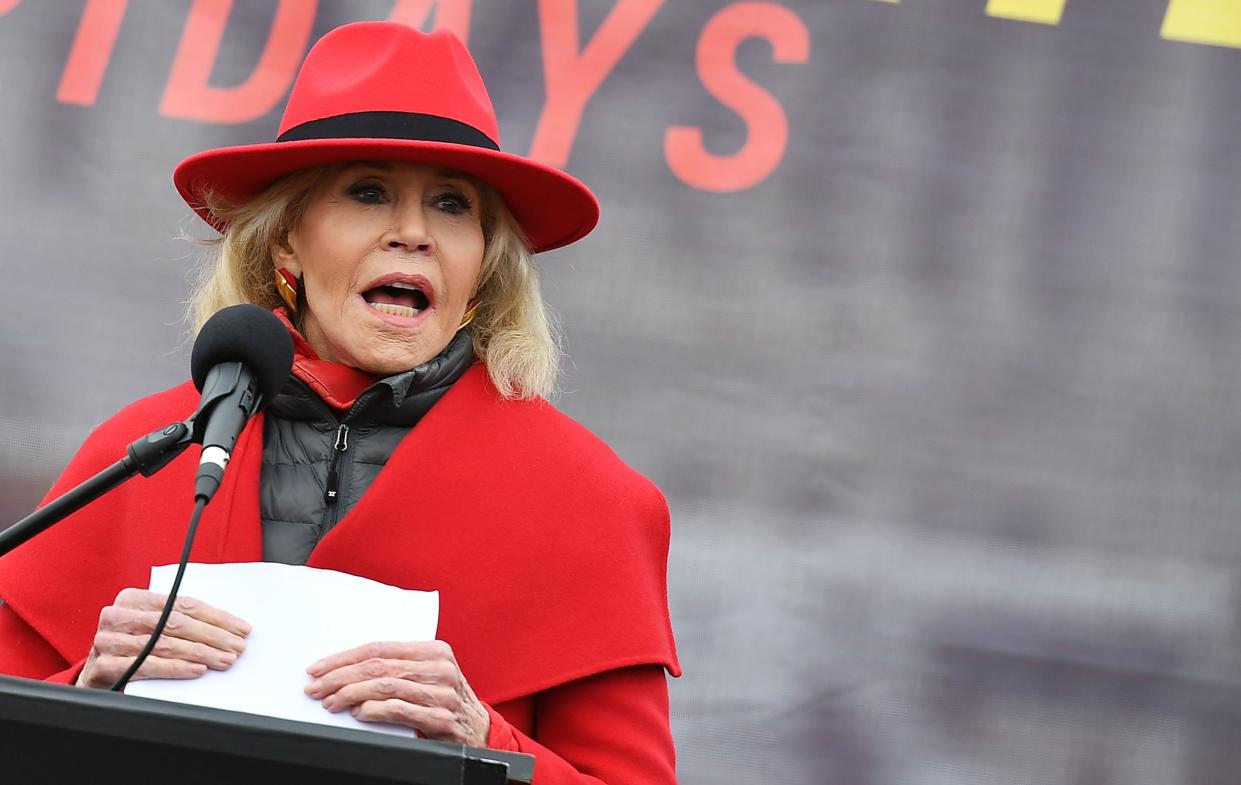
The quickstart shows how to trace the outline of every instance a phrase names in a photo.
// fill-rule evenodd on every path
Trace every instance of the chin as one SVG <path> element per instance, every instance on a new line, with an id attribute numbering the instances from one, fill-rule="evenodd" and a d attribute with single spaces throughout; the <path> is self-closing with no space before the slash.
<path id="1" fill-rule="evenodd" d="M 407 362 L 396 360 L 387 360 L 389 361 L 372 363 L 361 369 L 376 376 L 383 377 L 387 377 L 406 372 L 420 365 L 426 361 L 411 360 Z"/>
<path id="2" fill-rule="evenodd" d="M 347 363 L 359 369 L 378 376 L 389 376 L 405 372 L 425 363 L 437 356 L 451 340 L 453 336 L 449 336 L 441 347 L 424 349 L 421 345 L 393 347 L 391 344 L 371 347 L 354 355 L 354 362 Z"/>
<path id="3" fill-rule="evenodd" d="M 402 357 L 387 354 L 380 356 L 361 355 L 351 358 L 344 363 L 376 376 L 383 377 L 394 375 L 411 369 L 421 364 L 414 359 L 406 360 Z"/>
<path id="4" fill-rule="evenodd" d="M 314 332 L 316 337 L 328 351 L 319 354 L 371 374 L 384 377 L 408 371 L 436 357 L 454 338 L 456 330 L 445 329 L 441 319 L 430 318 L 414 328 L 395 328 L 391 325 L 369 320 L 344 325 L 345 329 L 337 331 Z M 439 316 L 432 312 L 431 317 Z"/>

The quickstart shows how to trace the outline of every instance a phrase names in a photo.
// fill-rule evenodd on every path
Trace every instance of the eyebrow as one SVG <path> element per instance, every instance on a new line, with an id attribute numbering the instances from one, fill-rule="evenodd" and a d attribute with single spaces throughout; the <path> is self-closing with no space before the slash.
<path id="1" fill-rule="evenodd" d="M 434 170 L 437 175 L 444 178 L 454 179 L 472 183 L 474 179 L 472 175 L 458 170 L 440 167 L 436 167 Z M 352 162 L 348 166 L 349 168 L 358 167 L 374 168 L 383 171 L 388 172 L 392 171 L 394 167 L 389 163 L 385 161 L 360 160 Z"/>

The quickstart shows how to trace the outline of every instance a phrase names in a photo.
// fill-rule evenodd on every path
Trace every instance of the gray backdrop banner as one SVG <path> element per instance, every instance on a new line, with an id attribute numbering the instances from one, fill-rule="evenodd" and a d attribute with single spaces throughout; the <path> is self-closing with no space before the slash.
<path id="1" fill-rule="evenodd" d="M 179 160 L 204 148 L 272 140 L 293 71 L 314 38 L 347 21 L 396 17 L 465 34 L 497 104 L 504 148 L 564 167 L 596 189 L 605 217 L 587 240 L 541 258 L 546 293 L 565 324 L 570 362 L 558 403 L 664 488 L 673 510 L 670 601 L 686 676 L 671 684 L 680 779 L 684 783 L 1231 785 L 1241 782 L 1241 171 L 1241 3 L 1230 0 L 783 0 L 779 3 L 670 0 L 372 1 L 0 0 L 0 260 L 0 526 L 29 512 L 91 428 L 131 400 L 183 381 L 189 364 L 182 306 L 200 251 L 178 234 L 211 235 L 175 195 L 169 175 Z"/>

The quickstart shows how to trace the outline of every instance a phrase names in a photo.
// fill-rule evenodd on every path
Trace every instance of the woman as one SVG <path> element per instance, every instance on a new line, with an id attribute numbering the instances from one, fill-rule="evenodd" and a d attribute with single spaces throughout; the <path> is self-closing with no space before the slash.
<path id="1" fill-rule="evenodd" d="M 194 210 L 223 233 L 217 258 L 191 303 L 199 326 L 214 310 L 244 301 L 273 307 L 293 334 L 297 358 L 286 390 L 240 436 L 224 483 L 203 518 L 193 557 L 197 561 L 282 561 L 345 571 L 407 588 L 441 591 L 439 642 L 366 642 L 346 652 L 308 652 L 306 692 L 330 711 L 351 711 L 361 719 L 403 723 L 432 738 L 535 754 L 537 783 L 674 782 L 665 670 L 678 673 L 666 607 L 667 508 L 657 488 L 622 464 L 606 446 L 541 400 L 555 379 L 557 354 L 529 254 L 574 242 L 594 228 L 598 206 L 587 188 L 561 172 L 499 150 L 494 112 L 473 62 L 457 39 L 388 23 L 358 23 L 335 30 L 316 44 L 297 78 L 276 143 L 208 151 L 182 162 L 173 179 Z M 113 683 L 145 642 L 164 598 L 143 590 L 150 565 L 175 561 L 197 459 L 184 455 L 151 480 L 131 482 L 0 561 L 0 671 L 98 688 Z M 244 652 L 248 624 L 224 610 L 184 597 L 139 678 L 190 678 L 230 667 Z M 131 440 L 192 411 L 198 393 L 185 385 L 138 402 L 95 430 L 48 496 L 53 497 L 115 460 Z"/>

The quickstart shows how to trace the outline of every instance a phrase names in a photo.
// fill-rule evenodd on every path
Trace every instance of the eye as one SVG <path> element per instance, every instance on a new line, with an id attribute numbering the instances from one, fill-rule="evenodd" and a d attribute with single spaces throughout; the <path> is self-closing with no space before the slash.
<path id="1" fill-rule="evenodd" d="M 372 182 L 363 182 L 351 186 L 347 192 L 355 200 L 364 204 L 380 204 L 388 201 L 388 196 L 387 192 L 382 185 Z"/>
<path id="2" fill-rule="evenodd" d="M 450 190 L 434 195 L 433 200 L 434 205 L 442 211 L 454 215 L 466 214 L 470 212 L 473 205 L 468 196 L 457 190 Z"/>

